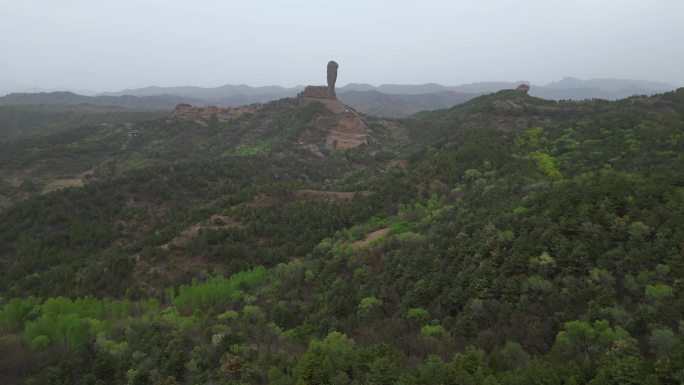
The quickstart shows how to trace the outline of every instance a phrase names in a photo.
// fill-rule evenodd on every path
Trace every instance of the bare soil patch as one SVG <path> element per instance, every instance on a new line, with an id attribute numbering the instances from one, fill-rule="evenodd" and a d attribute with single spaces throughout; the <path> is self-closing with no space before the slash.
<path id="1" fill-rule="evenodd" d="M 190 226 L 169 242 L 161 246 L 161 249 L 168 250 L 171 245 L 179 245 L 188 240 L 198 235 L 201 229 L 210 229 L 235 228 L 242 228 L 245 226 L 238 221 L 226 215 L 214 214 L 208 220 Z"/>
<path id="2" fill-rule="evenodd" d="M 367 247 L 371 242 L 382 237 L 389 235 L 391 231 L 389 228 L 384 228 L 368 233 L 364 240 L 360 240 L 353 243 L 353 247 L 359 249 Z"/>
<path id="3" fill-rule="evenodd" d="M 52 181 L 45 185 L 43 189 L 43 193 L 47 193 L 53 191 L 65 188 L 74 187 L 82 187 L 84 184 L 83 180 L 79 179 L 58 179 L 53 181 Z"/>

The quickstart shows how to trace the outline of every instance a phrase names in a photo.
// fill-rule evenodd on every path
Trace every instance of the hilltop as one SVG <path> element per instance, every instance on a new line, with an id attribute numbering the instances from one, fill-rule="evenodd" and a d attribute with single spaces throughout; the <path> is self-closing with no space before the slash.
<path id="1" fill-rule="evenodd" d="M 55 130 L 43 136 L 34 136 L 0 144 L 0 194 L 11 201 L 62 186 L 81 185 L 86 182 L 118 175 L 129 170 L 176 162 L 199 160 L 206 161 L 238 156 L 262 155 L 280 158 L 290 157 L 310 159 L 313 164 L 324 163 L 337 156 L 336 150 L 353 148 L 363 143 L 363 151 L 357 151 L 359 156 L 376 154 L 400 143 L 406 135 L 401 126 L 392 121 L 361 115 L 348 106 L 336 113 L 317 104 L 302 105 L 295 97 L 276 101 L 234 108 L 200 107 L 180 104 L 171 112 L 156 112 L 141 116 L 163 116 L 155 120 L 139 121 L 140 117 L 125 123 L 115 123 L 132 118 L 133 111 L 127 110 L 116 119 L 97 118 L 95 122 L 108 121 L 97 125 L 88 125 L 88 120 L 82 118 L 83 126 L 70 129 Z M 59 115 L 55 109 L 42 105 L 41 110 L 47 110 L 53 119 Z M 29 109 L 32 119 L 37 119 L 36 107 L 26 106 L 20 108 Z M 0 112 L 18 111 L 20 107 L 0 107 Z M 84 105 L 78 110 L 88 110 Z"/>

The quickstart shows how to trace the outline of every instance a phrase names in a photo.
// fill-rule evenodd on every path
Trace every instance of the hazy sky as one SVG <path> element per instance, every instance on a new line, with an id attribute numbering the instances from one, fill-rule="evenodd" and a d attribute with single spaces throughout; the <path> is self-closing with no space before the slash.
<path id="1" fill-rule="evenodd" d="M 183 0 L 0 0 L 0 80 L 41 87 L 69 87 L 102 91 L 153 85 L 186 85 L 215 86 L 223 84 L 278 85 L 325 84 L 325 63 L 332 58 L 340 63 L 339 85 L 351 82 L 412 84 L 433 82 L 451 85 L 484 80 L 528 80 L 540 85 L 567 76 L 584 78 L 607 77 L 655 80 L 684 85 L 684 0 L 675 0 L 359 0 Z"/>

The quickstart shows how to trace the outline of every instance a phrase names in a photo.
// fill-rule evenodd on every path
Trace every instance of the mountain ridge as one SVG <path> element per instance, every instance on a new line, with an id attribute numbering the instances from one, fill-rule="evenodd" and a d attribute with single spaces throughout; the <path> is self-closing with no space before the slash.
<path id="1" fill-rule="evenodd" d="M 302 90 L 303 86 L 290 87 L 270 86 L 254 87 L 242 84 L 213 87 L 197 87 L 193 86 L 165 87 L 154 86 L 103 93 L 93 96 L 85 96 L 67 92 L 27 94 L 11 94 L 0 98 L 0 105 L 15 104 L 89 104 L 148 109 L 172 109 L 178 104 L 189 104 L 199 106 L 233 107 L 293 97 Z M 382 84 L 378 86 L 359 83 L 350 83 L 337 89 L 340 99 L 361 112 L 374 115 L 396 118 L 402 118 L 423 110 L 433 110 L 450 107 L 483 94 L 514 88 L 525 81 L 513 82 L 480 82 L 451 86 L 446 86 L 434 83 L 408 85 L 394 84 Z M 639 80 L 601 78 L 585 80 L 569 77 L 565 77 L 559 81 L 540 86 L 532 84 L 529 91 L 530 95 L 553 100 L 579 100 L 594 99 L 617 100 L 634 95 L 651 95 L 674 89 L 673 85 L 667 83 Z"/>

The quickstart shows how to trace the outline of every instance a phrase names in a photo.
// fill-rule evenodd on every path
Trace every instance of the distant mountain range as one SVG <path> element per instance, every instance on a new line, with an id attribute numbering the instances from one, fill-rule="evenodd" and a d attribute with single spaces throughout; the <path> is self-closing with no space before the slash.
<path id="1" fill-rule="evenodd" d="M 620 98 L 630 96 L 634 94 L 650 94 L 672 90 L 678 87 L 672 84 L 640 80 L 620 79 L 596 79 L 584 80 L 568 77 L 561 80 L 544 85 L 535 85 L 525 80 L 513 82 L 479 82 L 453 86 L 448 86 L 432 83 L 416 85 L 384 84 L 377 86 L 360 83 L 352 83 L 337 88 L 338 92 L 355 91 L 375 91 L 386 94 L 400 94 L 404 95 L 429 94 L 448 91 L 462 93 L 480 94 L 494 92 L 504 89 L 511 89 L 522 83 L 531 84 L 531 95 L 536 91 L 551 95 L 558 91 L 562 98 L 568 96 L 573 99 L 577 99 L 594 98 L 593 93 Z M 255 99 L 287 97 L 300 92 L 305 86 L 287 88 L 276 86 L 254 87 L 243 85 L 226 85 L 218 87 L 206 88 L 189 86 L 179 87 L 150 87 L 135 89 L 127 89 L 116 92 L 102 93 L 98 95 L 117 96 L 127 95 L 140 96 L 151 96 L 165 94 L 212 100 L 218 100 L 238 96 Z"/>
<path id="2" fill-rule="evenodd" d="M 432 93 L 412 94 L 394 94 L 384 93 L 374 90 L 364 91 L 346 90 L 348 91 L 337 91 L 338 98 L 346 104 L 361 112 L 371 115 L 400 118 L 409 116 L 421 111 L 449 108 L 455 105 L 463 103 L 477 96 L 477 94 L 447 91 L 441 91 Z"/>
<path id="3" fill-rule="evenodd" d="M 0 78 L 0 96 L 8 95 L 12 93 L 39 93 L 37 92 L 46 93 L 59 92 L 68 91 L 82 95 L 86 95 L 90 96 L 99 93 L 92 90 L 82 89 L 78 89 L 70 87 L 43 88 L 11 80 Z"/>
<path id="4" fill-rule="evenodd" d="M 115 96 L 88 96 L 76 94 L 72 92 L 52 92 L 48 93 L 13 93 L 0 98 L 0 105 L 69 105 L 86 104 L 104 106 L 109 106 L 142 109 L 169 109 L 180 103 L 186 103 L 198 105 L 206 104 L 205 100 L 182 96 L 164 94 L 160 95 L 140 97 L 131 95 Z"/>
<path id="5" fill-rule="evenodd" d="M 190 86 L 174 87 L 159 87 L 155 86 L 96 94 L 92 97 L 69 92 L 15 93 L 0 98 L 0 105 L 19 104 L 84 104 L 101 105 L 143 109 L 170 109 L 180 103 L 199 105 L 236 106 L 254 103 L 259 103 L 294 96 L 305 88 L 301 86 L 288 88 L 276 86 L 253 87 L 246 85 L 225 85 L 208 88 Z M 466 101 L 480 95 L 517 87 L 521 83 L 531 84 L 526 81 L 515 82 L 482 82 L 453 86 L 446 86 L 434 83 L 418 85 L 385 84 L 377 86 L 366 84 L 353 83 L 337 88 L 338 98 L 347 104 L 364 113 L 392 117 L 404 117 L 419 111 L 446 108 Z M 584 80 L 567 77 L 561 80 L 544 85 L 531 85 L 530 95 L 553 100 L 570 99 L 578 100 L 589 99 L 601 99 L 614 100 L 636 95 L 650 95 L 672 90 L 677 87 L 671 84 L 640 80 L 618 79 L 596 79 Z"/>

